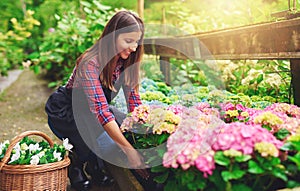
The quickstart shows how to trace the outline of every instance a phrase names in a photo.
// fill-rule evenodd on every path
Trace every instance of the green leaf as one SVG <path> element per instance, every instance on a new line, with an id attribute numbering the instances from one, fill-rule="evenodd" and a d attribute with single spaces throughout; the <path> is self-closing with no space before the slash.
<path id="1" fill-rule="evenodd" d="M 52 88 L 56 86 L 57 84 L 57 82 L 50 82 L 48 85 L 49 88 Z"/>
<path id="2" fill-rule="evenodd" d="M 83 45 L 79 45 L 81 46 L 78 46 L 78 49 L 80 53 L 83 53 L 86 49 L 87 48 Z"/>
<path id="3" fill-rule="evenodd" d="M 232 187 L 232 191 L 252 191 L 252 189 L 251 188 L 244 184 L 233 184 Z"/>
<path id="4" fill-rule="evenodd" d="M 224 155 L 222 151 L 219 151 L 215 153 L 214 157 L 215 163 L 216 163 L 223 166 L 228 166 L 230 163 L 230 159 L 225 156 Z"/>
<path id="5" fill-rule="evenodd" d="M 48 64 L 47 63 L 45 67 L 48 71 L 49 70 L 52 68 L 52 63 L 50 62 Z"/>
<path id="6" fill-rule="evenodd" d="M 286 129 L 280 129 L 279 131 L 274 134 L 276 138 L 280 140 L 284 140 L 286 137 L 290 135 L 290 132 Z"/>
<path id="7" fill-rule="evenodd" d="M 163 157 L 166 152 L 166 148 L 165 147 L 163 148 L 159 148 L 161 147 L 157 148 L 157 152 L 159 157 L 163 158 Z"/>
<path id="8" fill-rule="evenodd" d="M 288 180 L 287 176 L 284 171 L 283 169 L 275 168 L 277 169 L 273 169 L 271 173 L 276 177 L 281 179 L 285 181 L 286 181 Z"/>
<path id="9" fill-rule="evenodd" d="M 212 175 L 208 177 L 209 180 L 214 183 L 214 184 L 217 188 L 218 190 L 222 190 L 224 189 L 226 185 L 225 182 L 222 177 L 219 171 L 215 170 Z"/>
<path id="10" fill-rule="evenodd" d="M 300 141 L 291 141 L 296 151 L 300 151 Z"/>
<path id="11" fill-rule="evenodd" d="M 48 162 L 45 156 L 41 157 L 39 161 L 41 165 L 42 164 L 47 164 Z"/>
<path id="12" fill-rule="evenodd" d="M 235 159 L 237 162 L 245 162 L 251 159 L 252 158 L 251 155 L 244 155 L 240 156 L 236 156 Z"/>
<path id="13" fill-rule="evenodd" d="M 168 181 L 164 188 L 164 191 L 182 191 L 181 188 L 180 184 L 179 186 L 178 183 L 174 180 L 170 180 L 172 181 Z"/>
<path id="14" fill-rule="evenodd" d="M 295 163 L 298 167 L 299 171 L 300 169 L 300 153 L 295 154 L 297 155 L 292 156 L 288 156 L 288 159 Z"/>
<path id="15" fill-rule="evenodd" d="M 159 136 L 158 141 L 158 143 L 159 145 L 165 142 L 165 140 L 166 142 L 169 136 L 169 134 L 161 134 L 161 136 Z"/>
<path id="16" fill-rule="evenodd" d="M 86 1 L 80 1 L 80 5 L 81 4 L 85 7 L 92 7 L 92 4 Z"/>
<path id="17" fill-rule="evenodd" d="M 40 72 L 40 66 L 36 65 L 35 65 L 32 67 L 35 74 L 39 74 Z"/>
<path id="18" fill-rule="evenodd" d="M 300 182 L 292 180 L 288 180 L 287 184 L 287 188 L 291 188 L 300 187 Z"/>
<path id="19" fill-rule="evenodd" d="M 162 163 L 162 159 L 158 156 L 156 155 L 152 155 L 154 156 L 150 156 L 147 160 L 148 165 L 150 163 Z"/>
<path id="20" fill-rule="evenodd" d="M 248 172 L 249 172 L 253 174 L 260 174 L 264 172 L 264 168 L 263 170 L 255 161 L 250 160 L 248 163 L 248 168 L 249 166 Z"/>
<path id="21" fill-rule="evenodd" d="M 251 81 L 250 79 L 249 85 L 250 85 L 254 84 L 255 80 L 256 79 L 252 79 Z"/>
<path id="22" fill-rule="evenodd" d="M 99 10 L 105 10 L 106 11 L 111 9 L 111 7 L 106 5 L 104 5 L 100 3 L 98 2 L 100 1 L 94 0 L 93 2 L 97 7 Z"/>
<path id="23" fill-rule="evenodd" d="M 246 172 L 240 169 L 239 168 L 237 164 L 234 169 L 231 171 L 222 171 L 221 174 L 222 178 L 223 176 L 224 181 L 227 181 L 233 179 L 239 179 L 243 177 Z"/>
<path id="24" fill-rule="evenodd" d="M 280 164 L 281 160 L 280 159 L 276 157 L 272 157 L 271 162 L 270 160 L 270 164 L 273 166 L 277 166 L 276 165 Z"/>
<path id="25" fill-rule="evenodd" d="M 292 143 L 291 142 L 287 142 L 279 149 L 285 151 L 289 151 L 294 150 L 294 147 Z"/>
<path id="26" fill-rule="evenodd" d="M 191 182 L 193 182 L 194 178 L 195 178 L 195 174 L 191 171 L 187 170 L 186 172 L 182 174 L 181 179 L 181 180 L 183 184 L 187 184 Z"/>
<path id="27" fill-rule="evenodd" d="M 103 24 L 99 23 L 98 23 L 94 25 L 90 28 L 92 31 L 99 30 L 103 31 L 101 30 L 103 30 L 105 26 Z"/>
<path id="28" fill-rule="evenodd" d="M 34 52 L 28 55 L 28 59 L 35 59 L 40 57 L 38 56 L 40 56 L 38 52 Z"/>
<path id="29" fill-rule="evenodd" d="M 85 8 L 83 10 L 88 14 L 92 14 L 94 12 L 92 10 L 87 7 L 83 7 Z"/>
<path id="30" fill-rule="evenodd" d="M 60 20 L 61 18 L 58 14 L 54 14 L 54 16 L 56 20 Z"/>
<path id="31" fill-rule="evenodd" d="M 278 65 L 278 69 L 282 71 L 289 71 L 290 69 L 286 67 L 285 67 L 282 65 Z"/>
<path id="32" fill-rule="evenodd" d="M 168 168 L 166 168 L 161 165 L 159 166 L 155 166 L 151 168 L 151 172 L 158 172 L 156 173 L 160 172 L 163 172 L 168 171 Z"/>
<path id="33" fill-rule="evenodd" d="M 258 84 L 263 81 L 264 77 L 263 78 L 263 74 L 259 74 L 258 78 L 256 80 L 257 84 Z"/>
<path id="34" fill-rule="evenodd" d="M 232 179 L 232 175 L 231 172 L 227 171 L 223 171 L 222 170 L 221 175 L 223 179 L 223 180 L 227 182 L 228 180 Z"/>
<path id="35" fill-rule="evenodd" d="M 207 186 L 206 181 L 204 178 L 199 179 L 199 178 L 194 181 L 188 183 L 187 186 L 189 190 L 195 190 L 193 191 L 202 190 Z M 200 175 L 199 177 L 201 177 Z"/>
<path id="36" fill-rule="evenodd" d="M 22 154 L 18 160 L 19 160 L 19 164 L 26 164 L 27 160 L 26 161 L 26 156 Z"/>
<path id="37" fill-rule="evenodd" d="M 169 172 L 168 171 L 166 172 L 161 175 L 154 177 L 154 181 L 158 183 L 165 183 L 169 175 Z"/>

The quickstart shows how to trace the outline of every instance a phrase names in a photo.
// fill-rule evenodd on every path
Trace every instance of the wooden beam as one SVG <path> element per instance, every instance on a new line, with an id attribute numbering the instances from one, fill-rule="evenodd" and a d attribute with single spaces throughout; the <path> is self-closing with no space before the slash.
<path id="1" fill-rule="evenodd" d="M 164 80 L 168 86 L 169 85 L 171 84 L 171 76 L 170 71 L 171 73 L 170 64 L 170 58 L 168 57 L 160 57 L 160 69 L 164 77 Z"/>
<path id="2" fill-rule="evenodd" d="M 141 19 L 144 19 L 144 0 L 138 0 L 138 4 L 137 9 L 138 14 Z"/>
<path id="3" fill-rule="evenodd" d="M 295 19 L 259 24 L 214 31 L 202 33 L 197 33 L 192 35 L 169 38 L 146 38 L 144 42 L 145 54 L 154 54 L 166 57 L 199 59 L 195 50 L 197 47 L 200 51 L 200 59 L 232 59 L 230 60 L 239 59 L 291 59 L 300 58 L 300 18 L 295 18 Z"/>

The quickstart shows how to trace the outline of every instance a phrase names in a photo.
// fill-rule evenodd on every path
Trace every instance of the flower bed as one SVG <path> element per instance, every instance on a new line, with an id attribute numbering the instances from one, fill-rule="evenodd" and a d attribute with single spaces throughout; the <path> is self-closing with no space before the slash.
<path id="1" fill-rule="evenodd" d="M 215 90 L 211 91 L 199 87 L 197 91 L 192 90 L 188 93 L 181 96 L 181 103 L 175 100 L 164 98 L 157 101 L 158 96 L 145 92 L 144 105 L 138 107 L 130 114 L 121 127 L 133 141 L 136 148 L 142 149 L 147 163 L 152 167 L 152 171 L 159 175 L 154 180 L 165 185 L 165 190 L 271 190 L 283 188 L 291 188 L 300 186 L 300 108 L 294 105 L 285 103 L 273 103 L 263 100 L 252 101 L 249 97 L 242 95 L 234 95 L 227 92 Z M 148 156 L 147 149 L 160 146 L 164 145 L 157 149 Z M 157 165 L 151 161 L 161 161 L 162 165 Z M 150 95 L 157 100 L 151 101 Z M 205 95 L 201 94 L 203 90 L 207 91 Z"/>

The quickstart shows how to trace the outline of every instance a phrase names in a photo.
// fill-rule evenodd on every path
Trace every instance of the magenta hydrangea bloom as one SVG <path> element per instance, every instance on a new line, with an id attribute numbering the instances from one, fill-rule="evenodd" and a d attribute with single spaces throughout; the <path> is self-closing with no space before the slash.
<path id="1" fill-rule="evenodd" d="M 266 142 L 274 144 L 277 148 L 278 149 L 284 144 L 275 137 L 274 136 L 274 135 L 267 130 L 268 129 L 263 128 L 259 125 L 248 125 L 243 123 L 237 122 L 233 122 L 235 123 L 225 124 L 222 128 L 222 129 L 218 135 L 217 140 L 212 146 L 213 150 L 217 151 L 221 150 L 225 151 L 226 150 L 233 149 L 241 152 L 244 154 L 253 154 L 253 150 L 255 145 L 255 143 Z"/>

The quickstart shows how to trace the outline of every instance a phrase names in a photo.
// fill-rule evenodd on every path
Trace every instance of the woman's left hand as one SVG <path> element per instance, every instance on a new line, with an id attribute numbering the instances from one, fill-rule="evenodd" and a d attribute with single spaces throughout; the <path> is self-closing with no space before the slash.
<path id="1" fill-rule="evenodd" d="M 129 149 L 124 149 L 126 150 L 125 152 L 127 156 L 130 168 L 136 169 L 136 171 L 139 175 L 145 179 L 147 179 L 149 178 L 149 174 L 146 169 L 147 167 L 144 162 L 143 158 L 138 151 L 132 148 L 127 148 Z"/>

